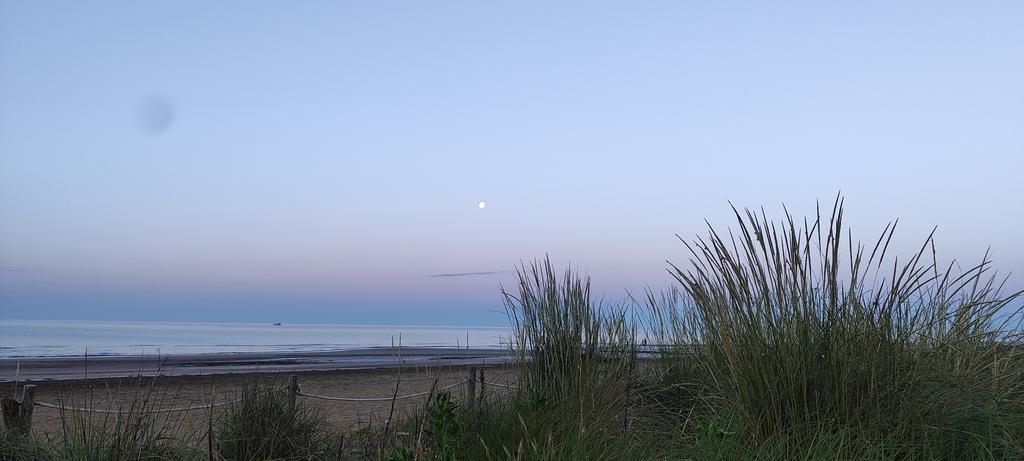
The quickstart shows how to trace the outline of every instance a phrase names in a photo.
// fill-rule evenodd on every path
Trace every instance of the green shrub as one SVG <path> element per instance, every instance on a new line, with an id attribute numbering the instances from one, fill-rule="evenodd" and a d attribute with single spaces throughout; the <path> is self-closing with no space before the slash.
<path id="1" fill-rule="evenodd" d="M 463 434 L 463 424 L 458 413 L 458 405 L 453 401 L 449 392 L 443 391 L 436 396 L 431 404 L 427 422 L 427 432 L 433 442 L 432 459 L 439 461 L 457 461 L 462 439 Z"/>

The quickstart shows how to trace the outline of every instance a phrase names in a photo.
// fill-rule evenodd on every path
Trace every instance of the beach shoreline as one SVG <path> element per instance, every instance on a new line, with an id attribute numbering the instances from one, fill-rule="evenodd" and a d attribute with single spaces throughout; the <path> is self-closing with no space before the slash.
<path id="1" fill-rule="evenodd" d="M 442 367 L 505 364 L 513 361 L 514 357 L 507 348 L 405 347 L 377 347 L 315 352 L 206 353 L 202 354 L 117 356 L 30 357 L 0 358 L 0 383 L 16 382 L 61 381 L 108 378 L 268 373 L 350 370 L 380 370 L 413 367 Z"/>

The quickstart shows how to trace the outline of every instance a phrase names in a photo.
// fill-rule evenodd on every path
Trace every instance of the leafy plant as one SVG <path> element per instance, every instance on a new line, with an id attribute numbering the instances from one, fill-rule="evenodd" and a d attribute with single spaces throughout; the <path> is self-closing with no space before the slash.
<path id="1" fill-rule="evenodd" d="M 458 405 L 452 400 L 450 392 L 444 390 L 436 396 L 430 408 L 427 424 L 427 432 L 434 444 L 433 459 L 440 461 L 456 461 L 463 433 L 463 425 L 458 412 Z"/>

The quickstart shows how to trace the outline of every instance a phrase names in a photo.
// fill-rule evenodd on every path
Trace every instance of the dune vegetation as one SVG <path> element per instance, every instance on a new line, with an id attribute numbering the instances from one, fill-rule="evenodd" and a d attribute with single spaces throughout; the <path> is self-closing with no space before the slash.
<path id="1" fill-rule="evenodd" d="M 514 334 L 512 346 L 519 357 L 517 387 L 468 406 L 448 392 L 435 392 L 422 410 L 385 427 L 370 426 L 341 442 L 304 404 L 294 409 L 273 398 L 249 398 L 213 428 L 222 444 L 208 450 L 202 441 L 171 450 L 147 429 L 120 427 L 141 434 L 131 446 L 136 459 L 232 459 L 533 460 L 765 459 L 994 460 L 1024 459 L 1024 333 L 1018 292 L 1006 293 L 986 254 L 976 265 L 940 264 L 930 235 L 916 253 L 898 258 L 889 255 L 895 224 L 868 243 L 856 243 L 843 227 L 843 203 L 839 199 L 827 213 L 800 220 L 787 214 L 777 222 L 761 211 L 735 211 L 736 222 L 731 231 L 711 228 L 706 236 L 684 241 L 691 260 L 670 265 L 676 287 L 616 302 L 594 299 L 588 277 L 570 269 L 559 271 L 546 259 L 523 265 L 517 272 L 518 286 L 500 290 Z M 104 449 L 75 451 L 76 457 L 62 457 L 79 444 L 123 443 L 120 436 L 39 441 L 4 433 L 2 459 L 129 459 L 99 455 Z"/>

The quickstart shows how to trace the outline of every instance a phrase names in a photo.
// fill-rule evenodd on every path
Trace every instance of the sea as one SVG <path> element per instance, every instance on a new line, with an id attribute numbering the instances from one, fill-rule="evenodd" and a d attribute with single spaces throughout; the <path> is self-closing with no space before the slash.
<path id="1" fill-rule="evenodd" d="M 216 353 L 321 352 L 393 346 L 471 348 L 504 348 L 511 333 L 508 328 L 494 327 L 387 325 L 213 323 L 183 322 L 56 321 L 52 320 L 0 320 L 0 358 L 44 357 L 178 355 Z"/>

